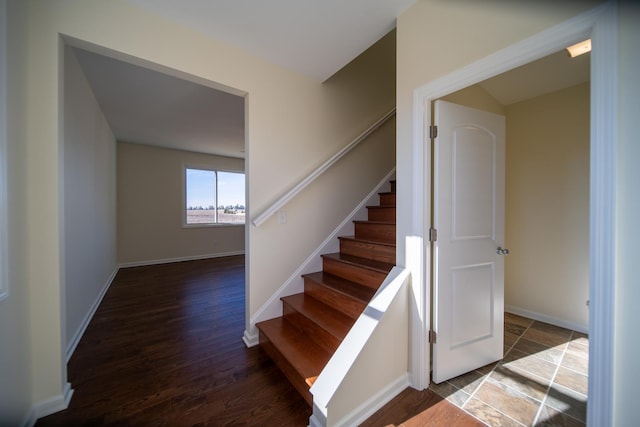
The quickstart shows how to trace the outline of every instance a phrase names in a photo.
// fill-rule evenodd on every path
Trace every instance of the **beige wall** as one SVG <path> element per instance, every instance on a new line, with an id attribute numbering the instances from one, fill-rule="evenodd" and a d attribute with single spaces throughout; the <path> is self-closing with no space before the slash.
<path id="1" fill-rule="evenodd" d="M 333 111 L 334 101 L 315 81 L 269 64 L 243 52 L 133 8 L 120 0 L 104 1 L 29 2 L 11 0 L 9 18 L 11 60 L 9 69 L 10 133 L 10 194 L 11 294 L 0 314 L 13 327 L 0 329 L 0 340 L 13 343 L 9 352 L 3 346 L 2 376 L 1 395 L 15 404 L 16 411 L 22 411 L 27 404 L 58 396 L 66 378 L 62 359 L 63 331 L 61 288 L 60 209 L 61 205 L 59 152 L 61 141 L 59 33 L 113 50 L 120 57 L 142 58 L 136 62 L 157 64 L 174 73 L 201 82 L 217 82 L 247 95 L 247 138 L 250 209 L 256 213 L 345 142 L 330 138 L 331 134 L 356 135 L 368 118 L 379 116 L 393 104 L 363 103 L 362 108 L 338 118 Z M 596 2 L 448 2 L 420 1 L 399 18 L 397 35 L 398 177 L 399 264 L 404 263 L 404 237 L 414 235 L 413 206 L 413 91 L 426 83 L 592 7 Z M 618 213 L 616 315 L 614 398 L 616 425 L 630 425 L 636 416 L 633 394 L 640 350 L 637 335 L 640 317 L 634 305 L 638 299 L 638 264 L 633 256 L 640 235 L 636 224 L 640 209 L 635 190 L 640 179 L 637 164 L 640 160 L 635 137 L 640 83 L 635 78 L 639 65 L 635 41 L 639 39 L 635 6 L 622 3 L 620 17 L 619 86 L 618 196 L 616 207 Z M 267 228 L 249 232 L 250 250 L 258 260 L 279 235 L 274 223 Z M 251 286 L 260 287 L 261 275 L 271 270 L 249 260 Z M 260 298 L 251 302 L 249 313 L 260 305 Z M 46 212 L 36 207 L 50 206 Z"/>
<path id="2" fill-rule="evenodd" d="M 245 225 L 194 227 L 184 227 L 182 223 L 183 219 L 183 167 L 208 167 L 219 170 L 244 172 L 244 159 L 225 157 L 119 142 L 117 152 L 118 209 L 118 260 L 120 264 L 133 264 L 227 255 L 244 253 L 245 237 Z"/>
<path id="3" fill-rule="evenodd" d="M 291 100 L 295 106 L 298 101 L 309 108 L 303 116 L 305 123 L 299 123 L 282 116 L 287 132 L 295 130 L 299 135 L 289 139 L 267 144 L 260 143 L 249 148 L 249 171 L 253 175 L 250 182 L 252 196 L 249 205 L 252 218 L 328 159 L 394 106 L 395 92 L 395 76 L 393 62 L 395 51 L 395 33 L 392 32 L 317 88 L 317 98 Z M 392 120 L 317 180 L 282 209 L 287 212 L 287 224 L 279 224 L 275 216 L 258 227 L 250 226 L 249 273 L 250 289 L 248 314 L 254 314 L 322 243 L 395 165 L 394 140 L 395 120 Z"/>
<path id="4" fill-rule="evenodd" d="M 61 92 L 61 34 L 71 44 L 163 71 L 203 84 L 226 89 L 238 95 L 246 95 L 246 139 L 249 216 L 256 215 L 285 191 L 361 132 L 364 128 L 393 107 L 395 99 L 394 77 L 384 65 L 394 60 L 385 54 L 390 42 L 361 59 L 375 65 L 364 79 L 356 62 L 342 72 L 339 80 L 357 82 L 355 92 L 331 90 L 331 81 L 325 84 L 272 64 L 232 47 L 138 9 L 123 1 L 72 0 L 64 2 L 11 1 L 11 5 L 27 15 L 20 21 L 18 12 L 12 12 L 9 21 L 20 22 L 20 37 L 10 40 L 11 49 L 21 49 L 12 65 L 14 72 L 10 87 L 18 85 L 10 105 L 22 106 L 13 122 L 17 150 L 11 161 L 23 168 L 16 172 L 24 179 L 11 184 L 13 194 L 17 194 L 20 226 L 15 228 L 16 238 L 21 239 L 13 268 L 28 296 L 15 302 L 21 314 L 28 313 L 21 340 L 28 339 L 29 360 L 16 362 L 16 383 L 30 383 L 13 400 L 40 402 L 46 399 L 60 399 L 66 379 L 63 356 L 66 331 L 62 279 L 64 275 L 63 222 L 62 164 L 60 157 L 63 138 L 62 110 L 59 96 Z M 248 227 L 248 316 L 255 312 L 295 269 L 310 247 L 317 247 L 322 233 L 338 224 L 348 207 L 344 200 L 358 200 L 358 194 L 367 194 L 394 163 L 392 139 L 387 141 L 382 155 L 363 155 L 368 164 L 351 163 L 356 169 L 337 168 L 315 184 L 310 196 L 301 196 L 289 207 L 288 224 L 282 226 L 270 220 L 260 228 Z M 322 215 L 316 204 L 323 208 L 344 207 L 336 214 Z M 360 171 L 351 182 L 342 178 L 353 176 L 353 170 Z M 358 149 L 365 152 L 376 147 Z"/>
<path id="5" fill-rule="evenodd" d="M 85 77 L 72 49 L 67 47 L 64 51 L 64 139 L 63 147 L 64 177 L 64 283 L 66 335 L 65 348 L 66 353 L 78 337 L 94 304 L 117 268 L 116 249 L 116 141 Z"/>
<path id="6" fill-rule="evenodd" d="M 505 305 L 515 309 L 528 311 L 546 317 L 548 321 L 588 331 L 589 269 L 589 97 L 590 85 L 586 83 L 506 107 L 506 134 L 507 146 L 506 169 L 506 245 L 512 253 L 505 259 Z"/>
<path id="7" fill-rule="evenodd" d="M 468 107 L 501 115 L 505 115 L 505 107 L 496 100 L 486 91 L 480 85 L 476 84 L 448 95 L 441 98 L 442 100 L 466 106 Z"/>

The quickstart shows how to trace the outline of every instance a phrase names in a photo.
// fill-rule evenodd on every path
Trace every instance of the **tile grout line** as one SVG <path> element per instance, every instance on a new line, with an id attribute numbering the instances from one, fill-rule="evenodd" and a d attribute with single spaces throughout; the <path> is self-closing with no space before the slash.
<path id="1" fill-rule="evenodd" d="M 504 359 L 515 347 L 520 340 L 523 339 L 527 331 L 532 328 L 536 321 L 532 320 L 522 333 L 518 335 L 512 344 L 505 353 L 502 359 L 495 364 L 495 365 L 488 373 L 484 374 L 482 379 L 479 384 L 472 393 L 467 393 L 468 397 L 460 407 L 465 412 L 485 424 L 487 423 L 477 416 L 465 409 L 470 400 L 474 398 L 483 404 L 497 412 L 508 419 L 520 425 L 525 425 L 496 408 L 480 399 L 475 398 L 476 393 L 487 381 L 490 375 L 495 371 L 498 366 Z M 548 399 L 549 393 L 553 385 L 557 384 L 555 380 L 565 356 L 568 352 L 569 348 L 569 344 L 574 338 L 576 331 L 570 330 L 571 333 L 559 359 L 542 400 L 531 398 L 535 401 L 540 402 L 537 412 L 531 425 L 534 426 L 540 421 L 540 417 Z M 579 422 L 583 422 L 562 411 L 559 412 Z M 452 383 L 448 381 L 446 382 L 456 390 L 463 391 Z M 522 393 L 506 384 L 502 384 L 506 387 L 519 393 Z M 570 368 L 565 368 L 583 375 L 582 373 Z M 539 343 L 533 340 L 533 342 L 546 346 L 549 344 Z M 530 398 L 525 392 L 523 395 Z M 555 348 L 552 345 L 549 349 Z M 582 394 L 574 390 L 575 393 Z"/>
<path id="2" fill-rule="evenodd" d="M 516 339 L 506 352 L 504 352 L 503 358 L 495 364 L 495 365 L 488 373 L 483 375 L 484 377 L 480 383 L 475 389 L 469 396 L 461 408 L 467 413 L 473 416 L 475 416 L 465 409 L 465 407 L 470 400 L 474 397 L 476 393 L 488 379 L 490 375 L 494 372 L 496 368 L 515 346 L 530 327 L 534 323 L 533 319 L 525 329 Z M 519 424 L 525 426 L 523 424 L 496 408 L 484 401 L 477 399 L 485 405 L 493 409 L 504 416 L 513 421 Z M 449 383 L 456 388 L 453 384 Z"/>
<path id="3" fill-rule="evenodd" d="M 548 387 L 542 402 L 534 419 L 533 426 L 537 425 L 540 416 L 543 409 L 546 404 L 549 392 L 553 385 L 554 385 L 556 376 L 560 368 L 562 362 L 568 349 L 568 343 L 571 342 L 572 338 L 574 334 L 574 331 L 571 331 L 571 334 L 563 350 L 562 355 L 559 360 L 553 375 L 550 380 L 549 387 Z"/>

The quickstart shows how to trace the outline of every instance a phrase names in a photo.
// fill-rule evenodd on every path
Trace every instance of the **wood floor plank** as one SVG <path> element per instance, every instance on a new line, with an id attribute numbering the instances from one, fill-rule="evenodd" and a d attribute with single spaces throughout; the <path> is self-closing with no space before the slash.
<path id="1" fill-rule="evenodd" d="M 190 426 L 265 425 L 298 426 L 307 425 L 311 410 L 260 347 L 247 348 L 241 339 L 244 329 L 245 307 L 244 256 L 230 257 L 124 269 L 119 272 L 97 311 L 68 365 L 68 377 L 75 391 L 68 409 L 38 420 L 36 426 Z"/>
<path id="2" fill-rule="evenodd" d="M 244 256 L 231 257 L 125 269 L 119 272 L 88 327 L 68 365 L 68 378 L 75 390 L 68 409 L 38 420 L 36 426 L 168 426 L 307 426 L 311 412 L 310 407 L 260 347 L 246 348 L 241 338 L 244 331 Z M 385 425 L 418 414 L 429 401 L 410 393 L 393 400 L 392 407 L 370 418 L 365 426 Z M 442 425 L 473 426 L 459 422 L 460 409 L 454 408 L 448 416 L 441 411 L 452 409 L 442 405 L 443 409 L 432 414 Z M 448 424 L 447 416 L 455 421 Z"/>

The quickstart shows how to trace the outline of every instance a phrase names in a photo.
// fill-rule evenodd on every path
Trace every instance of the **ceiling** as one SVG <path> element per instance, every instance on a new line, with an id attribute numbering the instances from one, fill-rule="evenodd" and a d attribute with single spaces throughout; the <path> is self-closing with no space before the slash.
<path id="1" fill-rule="evenodd" d="M 244 158 L 244 98 L 142 67 L 80 49 L 73 49 L 104 115 L 118 141 L 122 141 L 239 158 Z"/>
<path id="2" fill-rule="evenodd" d="M 590 80 L 590 53 L 574 58 L 570 58 L 564 49 L 563 50 L 484 81 L 478 84 L 500 103 L 505 106 L 570 87 Z"/>
<path id="3" fill-rule="evenodd" d="M 162 16 L 167 19 L 195 30 L 214 38 L 245 50 L 258 57 L 308 76 L 324 81 L 395 27 L 397 17 L 413 4 L 415 0 L 270 0 L 126 0 L 131 4 Z"/>
<path id="4" fill-rule="evenodd" d="M 297 0 L 271 0 L 267 2 L 254 0 L 126 0 L 131 3 L 198 31 L 247 50 L 265 59 L 321 80 L 328 78 L 393 28 L 396 16 L 412 4 L 415 0 L 325 0 L 311 4 Z M 104 114 L 118 140 L 240 158 L 244 158 L 244 98 L 101 55 L 75 48 L 74 50 Z M 562 51 L 480 83 L 500 104 L 507 105 L 584 82 L 589 80 L 589 55 L 571 59 Z"/>

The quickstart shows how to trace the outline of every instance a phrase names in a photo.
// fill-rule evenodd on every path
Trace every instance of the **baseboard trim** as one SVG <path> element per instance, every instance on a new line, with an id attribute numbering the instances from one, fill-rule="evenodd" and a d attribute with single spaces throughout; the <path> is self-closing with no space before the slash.
<path id="1" fill-rule="evenodd" d="M 52 397 L 37 403 L 32 406 L 23 423 L 23 427 L 33 427 L 39 419 L 52 414 L 58 412 L 67 408 L 72 397 L 74 391 L 71 387 L 71 384 L 67 382 L 64 386 L 61 394 Z"/>
<path id="2" fill-rule="evenodd" d="M 78 329 L 77 330 L 67 348 L 66 353 L 66 363 L 68 363 L 82 337 L 95 313 L 116 276 L 119 270 L 117 265 L 103 286 L 96 299 L 90 308 Z"/>
<path id="3" fill-rule="evenodd" d="M 229 256 L 244 255 L 246 251 L 234 251 L 230 252 L 199 255 L 181 257 L 150 260 L 128 262 L 124 262 L 119 264 L 119 268 L 124 268 L 155 265 L 178 262 L 191 261 L 205 259 L 225 257 Z"/>
<path id="4" fill-rule="evenodd" d="M 506 312 L 526 317 L 535 320 L 547 323 L 564 328 L 570 329 L 582 333 L 588 334 L 588 325 L 586 325 L 561 319 L 518 307 L 509 305 L 505 305 L 504 310 Z"/>
<path id="5" fill-rule="evenodd" d="M 69 344 L 66 351 L 66 363 L 68 363 L 87 328 L 89 324 L 116 276 L 118 272 L 121 268 L 156 265 L 177 262 L 189 261 L 239 255 L 244 255 L 244 251 L 233 252 L 192 256 L 158 260 L 145 261 L 125 263 L 120 263 L 114 270 L 103 286 L 95 301 L 90 308 L 78 329 L 74 334 L 73 338 Z"/>
<path id="6" fill-rule="evenodd" d="M 384 388 L 363 403 L 346 416 L 335 423 L 336 427 L 344 427 L 360 425 L 409 386 L 409 373 L 404 373 L 394 381 L 390 383 Z M 319 427 L 326 425 L 326 420 L 316 418 L 316 414 L 313 414 L 309 420 L 309 426 L 315 426 Z"/>
<path id="7" fill-rule="evenodd" d="M 247 330 L 245 330 L 242 339 L 248 349 L 255 346 L 259 344 L 259 334 L 252 334 Z"/>

